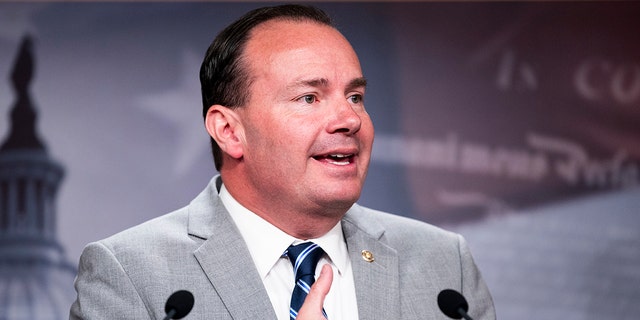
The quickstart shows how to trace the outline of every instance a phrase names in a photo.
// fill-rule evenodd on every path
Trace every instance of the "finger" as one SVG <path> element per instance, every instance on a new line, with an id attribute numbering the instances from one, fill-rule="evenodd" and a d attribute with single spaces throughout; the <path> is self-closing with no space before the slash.
<path id="1" fill-rule="evenodd" d="M 330 290 L 333 278 L 333 270 L 329 264 L 326 264 L 322 267 L 320 275 L 313 285 L 311 286 L 310 291 L 305 300 L 300 310 L 296 319 L 299 320 L 311 320 L 324 319 L 322 312 L 324 301 L 326 296 Z"/>
<path id="2" fill-rule="evenodd" d="M 324 302 L 324 299 L 330 290 L 333 278 L 333 271 L 330 264 L 325 264 L 322 268 L 320 274 L 318 278 L 311 288 L 310 293 L 307 297 L 311 296 L 314 298 L 320 298 L 320 302 Z"/>

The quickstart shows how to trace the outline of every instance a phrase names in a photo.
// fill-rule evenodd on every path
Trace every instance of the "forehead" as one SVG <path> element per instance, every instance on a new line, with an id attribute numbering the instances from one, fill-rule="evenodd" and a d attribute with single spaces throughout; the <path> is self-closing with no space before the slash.
<path id="1" fill-rule="evenodd" d="M 268 41 L 272 39 L 289 40 L 293 42 L 310 33 L 318 34 L 319 33 L 332 34 L 343 38 L 341 34 L 332 26 L 323 24 L 319 22 L 311 20 L 295 20 L 283 18 L 277 18 L 259 24 L 252 29 L 249 34 L 249 43 L 264 40 Z"/>
<path id="2" fill-rule="evenodd" d="M 248 67 L 250 76 L 254 82 L 260 79 L 268 81 L 279 80 L 289 82 L 296 79 L 309 77 L 330 79 L 332 83 L 341 83 L 350 81 L 355 78 L 362 77 L 362 73 L 357 55 L 347 40 L 339 31 L 332 27 L 312 21 L 271 20 L 258 26 L 251 33 L 243 54 L 243 59 Z"/>
<path id="3" fill-rule="evenodd" d="M 279 54 L 300 51 L 312 52 L 320 56 L 324 56 L 329 55 L 346 59 L 350 62 L 355 62 L 359 67 L 359 62 L 356 55 L 347 39 L 336 29 L 331 26 L 308 20 L 298 21 L 284 20 L 280 19 L 265 22 L 255 27 L 251 32 L 244 51 L 245 58 L 262 63 L 272 63 L 279 57 L 283 57 Z"/>

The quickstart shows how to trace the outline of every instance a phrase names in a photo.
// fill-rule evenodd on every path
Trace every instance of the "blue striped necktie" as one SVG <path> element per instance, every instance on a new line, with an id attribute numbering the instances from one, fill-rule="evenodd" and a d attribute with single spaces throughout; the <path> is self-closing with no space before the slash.
<path id="1" fill-rule="evenodd" d="M 315 281 L 315 270 L 318 263 L 324 252 L 318 245 L 312 242 L 306 242 L 301 244 L 289 247 L 286 253 L 292 263 L 295 276 L 295 286 L 292 295 L 290 307 L 290 319 L 292 320 L 296 319 L 298 312 L 302 305 L 308 293 L 311 286 Z M 323 313 L 326 319 L 326 314 L 323 308 Z"/>

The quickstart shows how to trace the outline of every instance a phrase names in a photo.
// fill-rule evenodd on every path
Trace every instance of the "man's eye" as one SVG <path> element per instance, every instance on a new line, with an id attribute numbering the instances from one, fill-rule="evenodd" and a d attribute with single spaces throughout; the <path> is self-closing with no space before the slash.
<path id="1" fill-rule="evenodd" d="M 348 97 L 351 102 L 352 103 L 357 104 L 362 102 L 363 100 L 363 96 L 358 94 Z"/>
<path id="2" fill-rule="evenodd" d="M 314 95 L 306 95 L 300 98 L 306 103 L 311 104 L 317 101 L 316 97 Z"/>

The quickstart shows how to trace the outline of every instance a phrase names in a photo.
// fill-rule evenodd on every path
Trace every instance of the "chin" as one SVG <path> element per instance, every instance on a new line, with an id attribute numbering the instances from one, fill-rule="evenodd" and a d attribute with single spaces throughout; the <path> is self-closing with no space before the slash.
<path id="1" fill-rule="evenodd" d="M 315 202 L 324 207 L 336 209 L 341 208 L 349 208 L 358 200 L 361 194 L 362 186 L 360 182 L 352 181 L 333 181 L 328 184 L 326 180 L 322 183 L 318 182 L 312 190 L 307 190 L 312 193 L 307 195 L 315 198 Z"/>
<path id="2" fill-rule="evenodd" d="M 326 197 L 323 202 L 325 203 L 327 208 L 334 209 L 341 209 L 348 210 L 359 198 L 360 194 L 349 195 L 343 194 L 335 194 L 330 197 Z"/>

